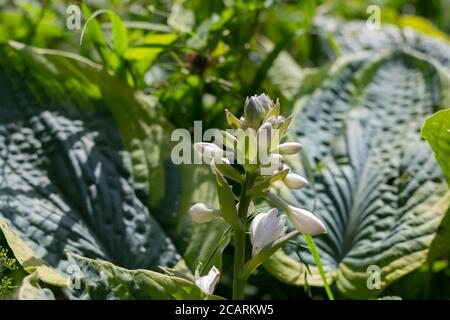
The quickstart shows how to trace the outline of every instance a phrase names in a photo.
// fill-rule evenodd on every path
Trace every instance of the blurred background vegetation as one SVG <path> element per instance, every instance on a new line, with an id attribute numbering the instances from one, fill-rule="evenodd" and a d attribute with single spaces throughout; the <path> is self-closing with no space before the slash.
<path id="1" fill-rule="evenodd" d="M 266 92 L 273 97 L 279 97 L 285 112 L 289 111 L 289 96 L 267 81 L 269 70 L 281 52 L 289 52 L 299 68 L 320 68 L 339 55 L 338 50 L 333 50 L 333 39 L 329 39 L 331 54 L 318 45 L 313 22 L 318 16 L 331 15 L 344 20 L 368 19 L 367 6 L 375 4 L 381 7 L 381 23 L 403 27 L 409 26 L 448 41 L 450 32 L 450 0 L 397 0 L 365 1 L 357 0 L 335 1 L 228 0 L 146 1 L 142 0 L 82 1 L 20 0 L 0 0 L 0 42 L 13 40 L 41 48 L 66 51 L 79 54 L 102 65 L 112 73 L 124 78 L 129 85 L 146 93 L 148 99 L 154 102 L 160 112 L 176 126 L 191 129 L 194 120 L 203 120 L 203 127 L 224 127 L 223 109 L 228 108 L 235 114 L 241 114 L 245 97 L 252 94 Z M 407 299 L 450 298 L 450 269 L 446 259 L 428 264 L 392 285 L 385 293 Z M 305 289 L 282 284 L 269 275 L 263 269 L 250 282 L 248 297 L 273 299 L 294 298 L 324 298 L 323 289 Z M 68 30 L 66 21 L 69 16 L 67 8 L 74 3 L 82 8 L 81 29 Z M 218 294 L 229 295 L 226 277 Z M 231 252 L 225 252 L 224 268 L 232 268 L 228 264 Z M 96 10 L 99 16 L 86 22 Z M 81 46 L 80 40 L 84 26 L 85 30 Z"/>
<path id="2" fill-rule="evenodd" d="M 286 50 L 294 57 L 299 66 L 312 67 L 324 64 L 329 57 L 320 50 L 312 24 L 313 18 L 322 15 L 334 15 L 348 20 L 368 18 L 367 8 L 371 3 L 381 7 L 382 24 L 413 24 L 430 33 L 448 33 L 450 29 L 450 1 L 425 0 L 407 1 L 392 0 L 380 1 L 362 1 L 358 0 L 336 1 L 225 0 L 203 1 L 142 1 L 136 0 L 102 1 L 0 0 L 0 41 L 14 40 L 39 47 L 62 50 L 78 53 L 102 64 L 113 72 L 127 79 L 130 85 L 143 90 L 157 99 L 159 108 L 177 127 L 190 127 L 194 120 L 202 120 L 208 127 L 224 125 L 222 111 L 226 106 L 239 113 L 244 97 L 264 90 L 274 96 L 284 97 L 275 88 L 271 88 L 266 79 L 267 72 L 279 52 Z M 106 14 L 102 14 L 88 24 L 83 42 L 80 46 L 81 29 L 68 30 L 64 17 L 69 18 L 67 9 L 70 4 L 84 4 L 81 24 L 82 28 L 90 14 L 97 10 L 113 10 L 117 15 L 115 19 Z M 111 32 L 121 32 L 122 27 L 126 28 L 125 34 L 112 43 L 107 40 Z M 265 57 L 257 44 L 263 42 L 268 51 L 275 45 L 272 55 Z M 401 19 L 406 16 L 416 18 L 409 20 Z"/>

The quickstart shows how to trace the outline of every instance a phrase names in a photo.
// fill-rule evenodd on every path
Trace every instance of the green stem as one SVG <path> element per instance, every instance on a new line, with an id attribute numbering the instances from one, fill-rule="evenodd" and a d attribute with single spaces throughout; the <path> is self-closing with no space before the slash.
<path id="1" fill-rule="evenodd" d="M 246 231 L 246 227 L 248 207 L 252 197 L 247 197 L 247 191 L 251 186 L 253 182 L 253 175 L 247 172 L 246 177 L 241 189 L 238 216 L 242 223 L 244 227 L 242 230 L 235 230 L 235 252 L 234 261 L 233 284 L 233 300 L 244 300 L 244 291 L 246 282 L 246 278 L 242 276 L 242 271 L 246 262 L 245 259 Z"/>

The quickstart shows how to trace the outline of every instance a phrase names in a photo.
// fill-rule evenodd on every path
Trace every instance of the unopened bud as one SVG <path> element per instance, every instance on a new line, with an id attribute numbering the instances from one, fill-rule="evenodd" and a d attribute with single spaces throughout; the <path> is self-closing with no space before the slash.
<path id="1" fill-rule="evenodd" d="M 288 188 L 293 189 L 300 189 L 309 183 L 308 182 L 304 177 L 303 177 L 297 174 L 291 173 L 289 173 L 283 180 L 283 181 Z"/>
<path id="2" fill-rule="evenodd" d="M 264 94 L 259 95 L 257 98 L 260 103 L 266 112 L 270 111 L 271 107 L 272 109 L 274 105 L 274 103 L 270 98 L 270 97 L 263 93 Z"/>
<path id="3" fill-rule="evenodd" d="M 255 129 L 259 127 L 261 123 L 265 116 L 265 110 L 263 106 L 260 101 L 259 101 L 257 96 L 253 96 L 249 98 L 247 98 L 244 109 L 244 115 L 246 123 L 249 127 L 251 127 Z"/>
<path id="4" fill-rule="evenodd" d="M 309 211 L 292 206 L 289 206 L 289 210 L 287 212 L 289 219 L 293 225 L 299 232 L 310 235 L 316 235 L 326 233 L 326 229 L 322 221 Z"/>
<path id="5" fill-rule="evenodd" d="M 294 142 L 287 142 L 282 144 L 281 143 L 278 147 L 278 152 L 279 150 L 280 154 L 287 155 L 292 155 L 298 153 L 302 148 L 303 147 L 302 144 Z"/>
<path id="6" fill-rule="evenodd" d="M 189 213 L 193 221 L 200 224 L 212 221 L 213 219 L 220 216 L 220 211 L 216 209 L 212 209 L 208 207 L 203 203 L 198 203 L 194 205 L 189 209 Z"/>

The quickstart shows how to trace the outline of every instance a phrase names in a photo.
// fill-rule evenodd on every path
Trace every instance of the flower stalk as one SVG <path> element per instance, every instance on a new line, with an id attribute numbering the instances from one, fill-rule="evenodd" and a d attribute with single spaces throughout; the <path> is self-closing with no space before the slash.
<path id="1" fill-rule="evenodd" d="M 215 176 L 220 209 L 209 208 L 206 204 L 195 204 L 190 210 L 192 220 L 197 223 L 207 223 L 213 219 L 222 218 L 232 227 L 234 237 L 233 299 L 242 300 L 245 296 L 245 288 L 248 277 L 268 258 L 291 239 L 299 233 L 310 236 L 326 233 L 325 224 L 310 211 L 292 206 L 269 190 L 276 183 L 282 183 L 290 189 L 298 190 L 309 184 L 305 178 L 295 173 L 284 163 L 285 157 L 298 153 L 302 148 L 302 144 L 295 142 L 279 142 L 286 133 L 293 117 L 281 117 L 279 102 L 274 103 L 266 94 L 247 98 L 244 109 L 244 117 L 238 118 L 227 110 L 225 112 L 228 124 L 235 129 L 232 134 L 229 130 L 218 135 L 222 144 L 205 142 L 194 144 L 195 149 L 202 154 L 203 159 L 210 161 L 210 169 Z M 279 215 L 276 208 L 265 212 L 254 211 L 253 198 L 263 198 L 284 211 L 285 215 Z M 248 233 L 253 247 L 251 257 L 247 258 L 246 247 Z M 240 184 L 240 191 L 237 196 L 233 186 Z M 290 220 L 291 230 L 287 233 L 286 220 Z"/>
<path id="2" fill-rule="evenodd" d="M 244 227 L 244 230 L 235 230 L 235 251 L 234 260 L 233 283 L 233 300 L 240 300 L 244 299 L 244 292 L 246 279 L 241 276 L 241 271 L 245 264 L 246 233 L 248 209 L 251 199 L 247 194 L 247 192 L 253 183 L 254 177 L 253 173 L 247 173 L 241 191 L 240 196 L 240 200 L 238 208 L 238 216 Z"/>

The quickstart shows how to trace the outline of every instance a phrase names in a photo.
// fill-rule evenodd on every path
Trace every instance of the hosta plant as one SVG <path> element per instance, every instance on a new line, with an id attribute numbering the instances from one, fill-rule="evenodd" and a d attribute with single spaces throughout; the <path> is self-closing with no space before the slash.
<path id="1" fill-rule="evenodd" d="M 303 146 L 297 142 L 288 142 L 280 143 L 282 137 L 287 133 L 292 118 L 280 115 L 280 104 L 273 102 L 266 94 L 247 98 L 244 109 L 244 116 L 239 119 L 226 110 L 227 123 L 234 129 L 222 131 L 216 144 L 205 142 L 196 143 L 195 147 L 210 164 L 211 170 L 215 176 L 220 208 L 216 209 L 210 208 L 200 202 L 191 207 L 190 212 L 193 222 L 202 223 L 218 218 L 224 218 L 233 230 L 234 247 L 233 299 L 243 299 L 245 285 L 249 276 L 276 251 L 300 232 L 306 235 L 317 235 L 327 232 L 324 225 L 311 211 L 291 205 L 271 191 L 273 185 L 281 182 L 290 189 L 299 190 L 308 183 L 305 178 L 292 172 L 290 168 L 282 163 L 283 157 L 298 153 Z M 263 198 L 282 210 L 286 215 L 279 214 L 275 207 L 265 212 L 256 212 L 251 201 L 256 198 Z M 286 216 L 296 229 L 286 234 Z M 251 257 L 246 252 L 246 242 L 249 236 L 252 247 Z"/>

